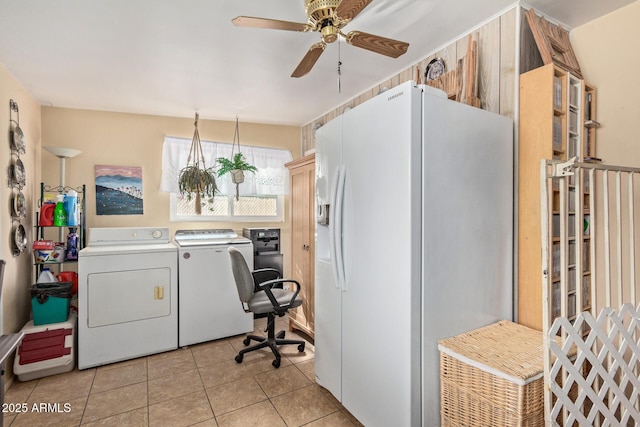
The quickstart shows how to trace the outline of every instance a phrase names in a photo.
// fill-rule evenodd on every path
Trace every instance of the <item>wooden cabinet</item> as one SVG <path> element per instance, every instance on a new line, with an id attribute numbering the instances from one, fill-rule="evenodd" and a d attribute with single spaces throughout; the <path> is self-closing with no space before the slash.
<path id="1" fill-rule="evenodd" d="M 591 279 L 589 267 L 590 254 L 589 203 L 593 191 L 586 175 L 571 176 L 565 179 L 546 179 L 549 212 L 541 212 L 542 159 L 565 161 L 575 158 L 580 162 L 597 161 L 596 152 L 595 130 L 598 124 L 595 118 L 595 88 L 568 73 L 550 64 L 520 75 L 520 105 L 518 183 L 518 322 L 527 326 L 538 329 L 542 328 L 543 313 L 542 286 L 550 286 L 549 293 L 549 312 L 552 319 L 560 315 L 560 308 L 565 306 L 567 315 L 571 320 L 579 312 L 590 309 L 590 289 Z M 549 242 L 549 265 L 542 265 L 543 240 L 542 235 L 542 222 L 548 218 Z M 543 285 L 543 271 L 549 279 L 547 283 Z M 576 186 L 576 179 L 583 180 L 581 185 Z M 580 299 L 575 294 L 582 290 Z M 581 301 L 582 307 L 577 307 L 577 301 Z M 578 228 L 575 224 L 585 224 Z"/>
<path id="2" fill-rule="evenodd" d="M 291 253 L 291 278 L 298 281 L 301 286 L 301 296 L 303 300 L 302 306 L 290 311 L 289 317 L 290 321 L 290 330 L 298 329 L 314 339 L 314 244 L 315 222 L 315 155 L 313 154 L 285 164 L 290 172 L 290 191 Z"/>

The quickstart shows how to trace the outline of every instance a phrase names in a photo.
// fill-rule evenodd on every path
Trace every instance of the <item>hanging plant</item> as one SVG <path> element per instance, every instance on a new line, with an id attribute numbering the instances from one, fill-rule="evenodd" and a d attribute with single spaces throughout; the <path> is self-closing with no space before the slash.
<path id="1" fill-rule="evenodd" d="M 196 112 L 194 125 L 195 127 L 194 134 L 187 161 L 187 166 L 180 171 L 178 182 L 180 194 L 187 197 L 189 201 L 195 196 L 195 210 L 197 215 L 201 215 L 202 202 L 202 198 L 213 198 L 218 189 L 216 184 L 215 175 L 215 171 L 213 167 L 207 168 L 206 166 L 198 131 L 198 122 L 199 116 Z M 193 155 L 193 163 L 191 161 Z"/>
<path id="2" fill-rule="evenodd" d="M 246 162 L 243 155 L 240 151 L 240 144 L 238 120 L 238 116 L 236 116 L 236 124 L 232 148 L 232 158 L 230 159 L 222 157 L 216 159 L 220 167 L 217 173 L 218 177 L 220 177 L 227 173 L 231 174 L 232 181 L 236 186 L 236 200 L 239 200 L 239 184 L 244 183 L 244 172 L 256 173 L 257 169 L 256 167 Z M 236 142 L 237 138 L 238 152 L 234 154 Z"/>

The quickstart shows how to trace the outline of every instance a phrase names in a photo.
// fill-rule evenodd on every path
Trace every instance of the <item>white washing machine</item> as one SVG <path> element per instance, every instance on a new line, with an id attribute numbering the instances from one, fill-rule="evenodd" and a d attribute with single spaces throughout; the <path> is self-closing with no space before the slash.
<path id="1" fill-rule="evenodd" d="M 171 242 L 168 228 L 137 227 L 89 229 L 88 246 L 79 252 L 78 321 L 78 368 L 82 369 L 175 349 L 177 348 L 178 306 L 178 280 L 177 247 Z"/>
<path id="2" fill-rule="evenodd" d="M 244 312 L 238 294 L 232 271 L 228 249 L 231 245 L 241 251 L 250 269 L 253 269 L 253 245 L 251 240 L 238 236 L 236 232 L 230 229 L 202 229 L 198 230 L 177 230 L 174 236 L 174 240 L 178 246 L 179 284 L 179 346 L 181 347 L 249 332 L 253 330 L 253 314 Z"/>

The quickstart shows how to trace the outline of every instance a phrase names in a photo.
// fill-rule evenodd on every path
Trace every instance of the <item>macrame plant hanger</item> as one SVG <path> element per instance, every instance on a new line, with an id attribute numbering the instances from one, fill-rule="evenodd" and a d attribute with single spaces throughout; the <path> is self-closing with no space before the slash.
<path id="1" fill-rule="evenodd" d="M 188 166 L 193 154 L 194 158 L 194 165 L 196 169 L 201 170 L 200 165 L 202 165 L 202 169 L 206 171 L 206 166 L 198 130 L 198 125 L 199 115 L 198 113 L 195 114 L 194 133 L 187 161 Z M 196 194 L 195 199 L 195 206 L 196 214 L 201 215 L 201 196 L 202 186 L 200 180 L 196 180 L 194 189 Z"/>
<path id="2" fill-rule="evenodd" d="M 213 170 L 207 169 L 204 155 L 199 135 L 198 126 L 199 114 L 195 113 L 194 133 L 187 161 L 187 166 L 181 171 L 179 181 L 179 187 L 182 194 L 186 194 L 189 199 L 192 193 L 195 193 L 195 210 L 197 215 L 200 215 L 202 206 L 201 199 L 203 195 L 206 197 L 213 197 L 217 189 Z M 193 163 L 191 162 L 193 157 Z"/>
<path id="3" fill-rule="evenodd" d="M 235 169 L 230 171 L 232 181 L 236 186 L 236 200 L 239 200 L 239 184 L 244 183 L 244 174 L 243 170 L 239 169 Z M 239 118 L 236 114 L 236 122 L 233 141 L 232 146 L 232 151 L 231 158 L 234 159 L 235 146 L 237 140 L 238 151 L 239 155 L 241 153 L 240 148 L 239 123 Z"/>
<path id="4" fill-rule="evenodd" d="M 199 135 L 198 126 L 199 115 L 197 112 L 195 115 L 194 129 L 194 133 L 187 161 L 188 166 L 190 162 L 193 155 L 194 159 L 194 166 L 199 168 L 201 161 L 202 165 L 202 169 L 206 169 L 205 161 Z"/>

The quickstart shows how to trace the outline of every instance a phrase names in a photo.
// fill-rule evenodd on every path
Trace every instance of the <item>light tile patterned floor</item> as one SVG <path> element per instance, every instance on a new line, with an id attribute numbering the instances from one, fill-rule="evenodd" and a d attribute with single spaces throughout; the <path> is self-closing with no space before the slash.
<path id="1" fill-rule="evenodd" d="M 246 354 L 241 365 L 233 360 L 239 349 L 244 348 L 242 335 L 128 361 L 24 382 L 15 381 L 5 395 L 6 409 L 26 407 L 27 413 L 4 412 L 4 425 L 13 427 L 60 426 L 180 426 L 219 427 L 234 426 L 268 427 L 285 426 L 335 427 L 362 426 L 339 403 L 330 393 L 315 383 L 313 345 L 307 343 L 304 353 L 299 353 L 296 346 L 287 346 L 282 349 L 281 367 L 277 370 L 270 365 L 273 359 L 270 350 L 264 349 Z M 33 411 L 34 404 L 59 404 L 59 412 L 50 412 L 57 407 L 49 405 L 49 410 L 41 412 Z M 266 319 L 257 319 L 255 333 L 264 335 Z M 288 329 L 287 318 L 277 320 L 277 330 Z M 296 335 L 288 332 L 287 337 Z"/>

